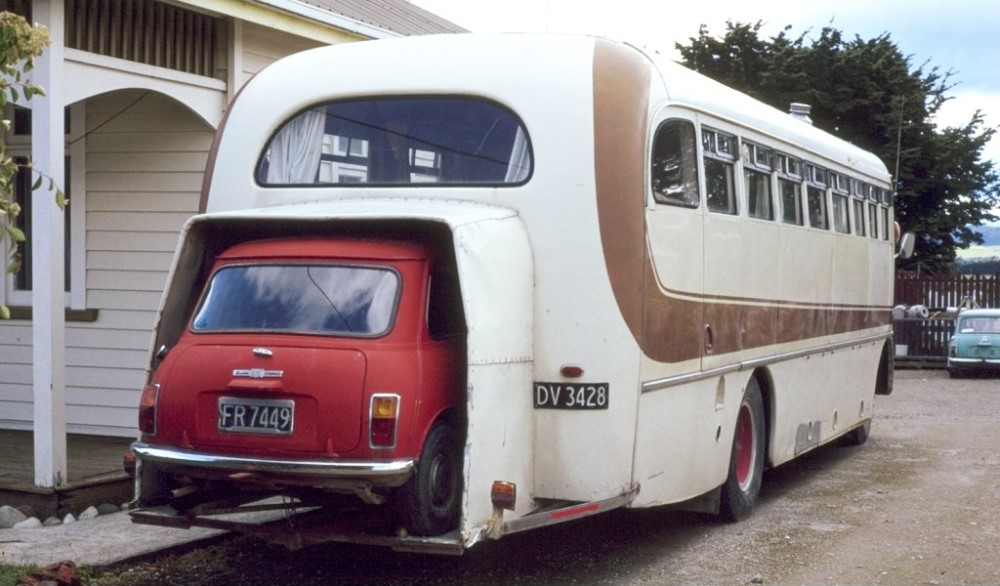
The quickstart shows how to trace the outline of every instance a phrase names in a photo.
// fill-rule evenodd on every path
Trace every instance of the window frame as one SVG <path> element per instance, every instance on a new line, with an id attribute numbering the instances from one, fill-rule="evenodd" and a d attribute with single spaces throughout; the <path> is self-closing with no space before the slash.
<path id="1" fill-rule="evenodd" d="M 64 262 L 67 268 L 69 277 L 65 282 L 64 304 L 67 309 L 76 310 L 86 309 L 86 153 L 85 130 L 86 118 L 85 103 L 80 102 L 67 106 L 68 114 L 67 119 L 69 128 L 65 134 L 65 178 L 57 182 L 70 201 L 64 219 L 68 228 L 69 237 L 65 242 Z M 32 307 L 33 293 L 31 289 L 21 289 L 17 287 L 17 275 L 4 272 L 3 285 L 0 289 L 0 303 L 14 307 Z M 13 157 L 30 157 L 32 148 L 31 129 L 17 128 L 15 124 L 7 134 L 7 155 Z M 5 260 L 9 257 L 11 244 L 5 239 L 2 247 Z M 26 240 L 19 248 L 30 247 L 31 233 L 27 225 Z M 27 271 L 31 270 L 30 264 L 26 263 L 21 269 Z M 23 120 L 31 120 L 23 115 L 17 117 Z M 27 201 L 31 201 L 29 192 Z"/>
<path id="2" fill-rule="evenodd" d="M 698 153 L 698 127 L 693 120 L 680 117 L 668 117 L 658 124 L 653 136 L 649 167 L 650 171 L 650 187 L 655 203 L 691 209 L 698 209 L 701 205 L 701 179 L 702 171 Z M 690 189 L 689 181 L 684 181 L 688 188 L 684 190 L 684 197 L 678 199 L 669 197 L 656 188 L 656 167 L 659 163 L 657 159 L 657 148 L 660 143 L 659 139 L 671 126 L 683 124 L 691 133 L 689 137 L 681 137 L 681 139 L 690 138 L 691 142 L 690 147 L 691 160 L 681 162 L 680 172 L 694 171 L 693 190 Z"/>
<path id="3" fill-rule="evenodd" d="M 736 166 L 739 144 L 737 135 L 722 131 L 709 126 L 701 125 L 701 132 L 703 159 L 705 200 L 706 209 L 710 212 L 725 215 L 740 216 L 739 196 L 737 191 Z M 719 200 L 709 190 L 713 183 L 712 179 L 714 175 L 710 170 L 710 163 L 717 165 L 724 172 L 718 176 L 726 186 L 725 206 L 713 205 L 713 200 Z"/>

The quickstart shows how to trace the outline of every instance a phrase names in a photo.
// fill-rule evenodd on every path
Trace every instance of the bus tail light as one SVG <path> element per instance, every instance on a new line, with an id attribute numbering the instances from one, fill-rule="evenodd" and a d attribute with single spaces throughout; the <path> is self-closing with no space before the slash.
<path id="1" fill-rule="evenodd" d="M 372 396 L 370 424 L 370 443 L 372 447 L 387 448 L 395 447 L 396 441 L 396 434 L 399 406 L 399 396 L 379 394 Z"/>
<path id="2" fill-rule="evenodd" d="M 491 490 L 491 500 L 494 506 L 503 509 L 510 510 L 514 510 L 516 502 L 516 484 L 511 482 L 501 481 L 494 481 Z"/>
<path id="3" fill-rule="evenodd" d="M 156 410 L 160 386 L 156 384 L 144 386 L 140 399 L 138 423 L 140 431 L 145 434 L 156 435 Z"/>

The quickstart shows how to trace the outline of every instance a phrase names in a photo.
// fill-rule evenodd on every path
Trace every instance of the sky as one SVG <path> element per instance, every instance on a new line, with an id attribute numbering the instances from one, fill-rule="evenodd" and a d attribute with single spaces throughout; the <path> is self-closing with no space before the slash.
<path id="1" fill-rule="evenodd" d="M 690 39 L 697 36 L 700 24 L 706 24 L 711 35 L 722 36 L 727 20 L 742 23 L 763 22 L 761 37 L 770 38 L 790 24 L 788 36 L 795 38 L 812 30 L 816 35 L 827 24 L 841 31 L 847 40 L 857 36 L 867 41 L 887 32 L 903 54 L 910 56 L 911 71 L 921 66 L 926 70 L 936 67 L 940 73 L 951 72 L 953 88 L 945 94 L 951 98 L 939 114 L 937 121 L 940 126 L 959 126 L 968 123 L 977 109 L 983 112 L 989 127 L 1000 127 L 1000 0 L 695 0 L 691 2 L 660 0 L 409 0 L 415 4 L 473 32 L 540 32 L 593 34 L 626 41 L 675 57 L 674 43 L 690 44 Z M 984 152 L 984 158 L 1000 163 L 1000 132 Z"/>

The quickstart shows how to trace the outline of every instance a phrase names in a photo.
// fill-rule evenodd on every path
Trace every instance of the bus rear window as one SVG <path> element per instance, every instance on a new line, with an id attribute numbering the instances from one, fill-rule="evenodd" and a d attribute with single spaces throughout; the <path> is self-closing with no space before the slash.
<path id="1" fill-rule="evenodd" d="M 333 102 L 302 112 L 282 126 L 263 151 L 257 171 L 257 182 L 271 186 L 347 184 L 362 185 L 437 184 L 488 185 L 521 184 L 529 178 L 532 167 L 531 149 L 527 134 L 518 119 L 509 111 L 496 104 L 479 99 L 448 97 L 415 97 L 411 98 L 375 98 Z"/>
<path id="2" fill-rule="evenodd" d="M 222 268 L 213 275 L 202 303 L 192 322 L 192 331 L 199 332 L 240 331 L 326 334 L 331 335 L 374 336 L 386 333 L 392 325 L 400 286 L 398 273 L 391 269 L 357 266 L 305 265 L 238 265 Z"/>

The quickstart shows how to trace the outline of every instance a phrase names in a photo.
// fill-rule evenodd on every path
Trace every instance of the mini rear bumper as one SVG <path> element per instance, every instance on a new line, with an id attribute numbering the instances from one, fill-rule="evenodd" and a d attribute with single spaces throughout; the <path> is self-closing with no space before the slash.
<path id="1" fill-rule="evenodd" d="M 1000 359 L 980 358 L 969 358 L 949 357 L 947 360 L 947 368 L 950 370 L 955 370 L 1000 369 Z"/>
<path id="2" fill-rule="evenodd" d="M 243 480 L 255 477 L 262 482 L 279 484 L 334 488 L 347 488 L 361 484 L 379 487 L 398 487 L 405 483 L 413 473 L 414 459 L 355 461 L 338 461 L 307 459 L 289 459 L 231 456 L 150 445 L 143 442 L 134 442 L 131 447 L 137 461 L 136 474 L 141 477 L 144 468 L 156 468 L 158 472 L 183 473 L 191 476 L 221 479 Z"/>

